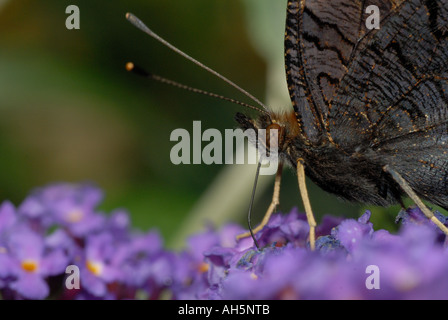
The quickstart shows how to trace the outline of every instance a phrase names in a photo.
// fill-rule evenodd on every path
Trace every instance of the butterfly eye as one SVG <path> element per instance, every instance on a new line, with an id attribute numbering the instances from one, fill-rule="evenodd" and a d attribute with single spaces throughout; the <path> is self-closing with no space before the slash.
<path id="1" fill-rule="evenodd" d="M 266 128 L 266 141 L 267 147 L 268 149 L 275 148 L 281 148 L 284 138 L 284 128 L 278 124 L 274 123 L 273 123 Z M 271 130 L 276 130 L 276 133 L 275 131 L 271 133 Z M 275 139 L 271 141 L 271 138 Z"/>

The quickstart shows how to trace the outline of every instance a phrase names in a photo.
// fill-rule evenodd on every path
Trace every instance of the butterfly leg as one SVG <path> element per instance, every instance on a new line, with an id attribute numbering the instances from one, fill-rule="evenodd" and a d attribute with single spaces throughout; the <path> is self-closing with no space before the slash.
<path id="1" fill-rule="evenodd" d="M 302 158 L 297 161 L 297 172 L 299 188 L 304 206 L 307 219 L 310 228 L 309 235 L 310 246 L 311 250 L 315 250 L 315 234 L 316 222 L 312 211 L 305 180 L 305 172 Z"/>
<path id="2" fill-rule="evenodd" d="M 273 196 L 272 199 L 271 203 L 267 210 L 261 223 L 257 227 L 253 229 L 253 234 L 255 234 L 261 230 L 269 221 L 270 218 L 272 214 L 280 203 L 280 190 L 281 178 L 283 167 L 283 165 L 280 161 L 279 163 L 275 179 Z M 238 240 L 239 239 L 252 236 L 251 235 L 250 231 L 236 236 Z"/>
<path id="3" fill-rule="evenodd" d="M 383 170 L 391 175 L 394 180 L 398 183 L 405 193 L 409 196 L 425 215 L 429 219 L 435 224 L 448 236 L 448 228 L 436 218 L 434 214 L 429 209 L 421 200 L 418 196 L 412 189 L 406 181 L 398 172 L 393 169 L 388 165 L 383 167 Z"/>

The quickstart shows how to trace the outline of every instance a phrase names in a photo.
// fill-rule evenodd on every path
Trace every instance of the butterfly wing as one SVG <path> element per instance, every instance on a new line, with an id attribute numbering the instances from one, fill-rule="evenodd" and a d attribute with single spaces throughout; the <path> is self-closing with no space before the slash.
<path id="1" fill-rule="evenodd" d="M 326 129 L 330 103 L 348 70 L 351 58 L 356 49 L 358 39 L 366 33 L 365 18 L 366 1 L 358 0 L 318 0 L 308 1 L 288 1 L 287 20 L 285 38 L 285 60 L 288 88 L 299 125 L 305 138 L 312 142 L 317 143 Z M 393 8 L 397 6 L 400 0 L 375 0 L 368 3 L 379 6 L 382 15 L 387 15 Z"/>
<path id="2" fill-rule="evenodd" d="M 334 142 L 349 152 L 361 152 L 365 146 L 374 151 L 371 155 L 398 171 L 420 196 L 443 207 L 448 208 L 448 64 L 448 5 L 447 1 L 427 0 L 408 0 L 399 5 L 383 22 L 380 30 L 368 34 L 361 40 L 348 73 L 343 78 L 331 104 L 328 122 L 328 130 Z"/>
<path id="3" fill-rule="evenodd" d="M 382 157 L 381 161 L 384 161 L 401 174 L 415 192 L 421 197 L 448 210 L 448 160 L 447 149 L 448 141 L 447 127 L 446 123 L 431 128 L 392 139 L 382 143 L 380 152 Z"/>
<path id="4" fill-rule="evenodd" d="M 427 0 L 407 0 L 400 5 L 382 22 L 380 30 L 366 35 L 360 42 L 348 72 L 343 78 L 331 103 L 327 126 L 332 139 L 343 148 L 349 151 L 364 145 L 378 146 L 386 141 L 421 131 L 425 132 L 435 126 L 445 126 L 448 119 L 448 5 L 447 1 Z"/>

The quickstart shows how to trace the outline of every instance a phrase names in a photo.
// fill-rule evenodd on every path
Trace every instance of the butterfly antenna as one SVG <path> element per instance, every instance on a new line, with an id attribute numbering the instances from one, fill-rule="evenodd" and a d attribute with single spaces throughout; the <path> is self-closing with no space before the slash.
<path id="1" fill-rule="evenodd" d="M 248 92 L 237 85 L 233 82 L 217 72 L 182 51 L 174 46 L 164 39 L 155 33 L 144 24 L 141 20 L 131 13 L 127 13 L 126 18 L 129 22 L 139 29 L 158 41 L 173 51 L 184 57 L 203 69 L 214 75 L 219 78 L 245 95 L 261 106 L 264 110 L 259 109 L 251 106 L 251 108 L 267 114 L 269 109 L 258 99 Z M 164 79 L 162 82 L 170 83 L 178 87 L 186 89 L 184 85 L 175 82 L 167 79 L 162 78 Z M 194 90 L 187 89 L 187 90 L 196 92 L 197 90 L 202 91 L 201 89 L 190 88 Z M 211 94 L 205 93 L 208 95 L 215 96 L 215 94 Z M 228 98 L 223 100 L 229 100 Z"/>
<path id="2" fill-rule="evenodd" d="M 261 112 L 265 113 L 269 115 L 268 113 L 254 106 L 238 100 L 230 98 L 211 92 L 196 88 L 165 78 L 158 75 L 147 72 L 147 71 L 131 62 L 126 63 L 126 70 L 147 78 L 166 84 L 188 91 L 208 96 L 229 102 Z"/>

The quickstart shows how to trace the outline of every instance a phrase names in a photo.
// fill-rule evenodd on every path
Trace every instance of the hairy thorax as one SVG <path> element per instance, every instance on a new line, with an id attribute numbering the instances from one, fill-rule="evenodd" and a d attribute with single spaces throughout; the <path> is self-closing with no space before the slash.
<path id="1" fill-rule="evenodd" d="M 372 150 L 368 149 L 361 150 L 354 147 L 349 150 L 343 149 L 327 136 L 322 136 L 318 143 L 309 141 L 303 133 L 298 123 L 294 113 L 279 113 L 268 116 L 262 115 L 256 121 L 241 115 L 236 118 L 243 128 L 268 129 L 273 127 L 280 128 L 278 148 L 279 156 L 282 161 L 288 164 L 293 168 L 297 168 L 297 161 L 304 162 L 306 175 L 322 189 L 345 200 L 384 206 L 396 203 L 400 198 L 401 192 L 396 184 L 383 170 L 384 165 Z"/>

